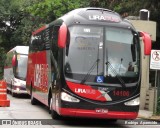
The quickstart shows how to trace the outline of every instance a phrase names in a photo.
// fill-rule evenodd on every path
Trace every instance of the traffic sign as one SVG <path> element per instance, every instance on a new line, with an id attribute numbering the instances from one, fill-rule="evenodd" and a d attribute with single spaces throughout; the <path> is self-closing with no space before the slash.
<path id="1" fill-rule="evenodd" d="M 150 64 L 150 69 L 154 69 L 159 70 L 160 68 L 160 50 L 151 50 Z"/>

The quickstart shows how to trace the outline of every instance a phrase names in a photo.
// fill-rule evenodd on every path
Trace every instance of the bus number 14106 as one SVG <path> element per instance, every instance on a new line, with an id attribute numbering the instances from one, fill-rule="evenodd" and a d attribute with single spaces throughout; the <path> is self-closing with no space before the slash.
<path id="1" fill-rule="evenodd" d="M 129 92 L 130 91 L 126 91 L 114 90 L 113 93 L 114 97 L 115 96 L 128 97 L 130 95 Z"/>

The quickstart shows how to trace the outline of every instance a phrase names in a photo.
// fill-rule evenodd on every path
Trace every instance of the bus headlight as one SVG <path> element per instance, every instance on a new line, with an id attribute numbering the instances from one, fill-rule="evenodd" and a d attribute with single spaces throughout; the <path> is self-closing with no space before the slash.
<path id="1" fill-rule="evenodd" d="M 127 106 L 135 106 L 140 104 L 140 98 L 138 97 L 130 101 L 123 103 Z"/>
<path id="2" fill-rule="evenodd" d="M 80 100 L 64 92 L 61 93 L 61 98 L 63 101 L 72 102 L 80 102 Z"/>
<path id="3" fill-rule="evenodd" d="M 16 91 L 20 91 L 20 88 L 16 88 Z"/>

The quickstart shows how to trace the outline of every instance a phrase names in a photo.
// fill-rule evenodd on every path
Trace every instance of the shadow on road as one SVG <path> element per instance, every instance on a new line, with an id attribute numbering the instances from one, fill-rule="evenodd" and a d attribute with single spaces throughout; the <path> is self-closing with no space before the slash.
<path id="1" fill-rule="evenodd" d="M 28 94 L 15 94 L 14 96 L 15 98 L 24 99 L 30 99 L 30 95 Z M 8 92 L 7 91 L 7 95 L 10 95 L 12 98 L 12 94 Z"/>
<path id="2" fill-rule="evenodd" d="M 78 127 L 76 126 L 81 127 L 97 127 L 95 128 L 100 127 L 109 127 L 107 126 L 111 127 L 115 127 L 114 128 L 118 127 L 122 127 L 124 128 L 124 124 L 123 126 L 118 123 L 119 121 L 108 119 L 109 120 L 103 119 L 99 119 L 83 118 L 75 118 L 67 117 L 63 117 L 62 119 L 61 117 L 60 123 L 66 126 L 71 127 Z"/>

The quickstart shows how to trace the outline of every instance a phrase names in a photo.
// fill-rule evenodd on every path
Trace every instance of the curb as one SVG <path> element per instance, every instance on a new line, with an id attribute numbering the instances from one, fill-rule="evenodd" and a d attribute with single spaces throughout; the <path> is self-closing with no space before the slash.
<path id="1" fill-rule="evenodd" d="M 138 116 L 138 118 L 142 118 L 142 119 L 155 121 L 160 122 L 160 115 L 158 119 L 156 118 L 155 117 L 155 116 L 146 117 L 144 116 Z M 156 117 L 157 117 L 157 116 L 156 115 Z"/>

